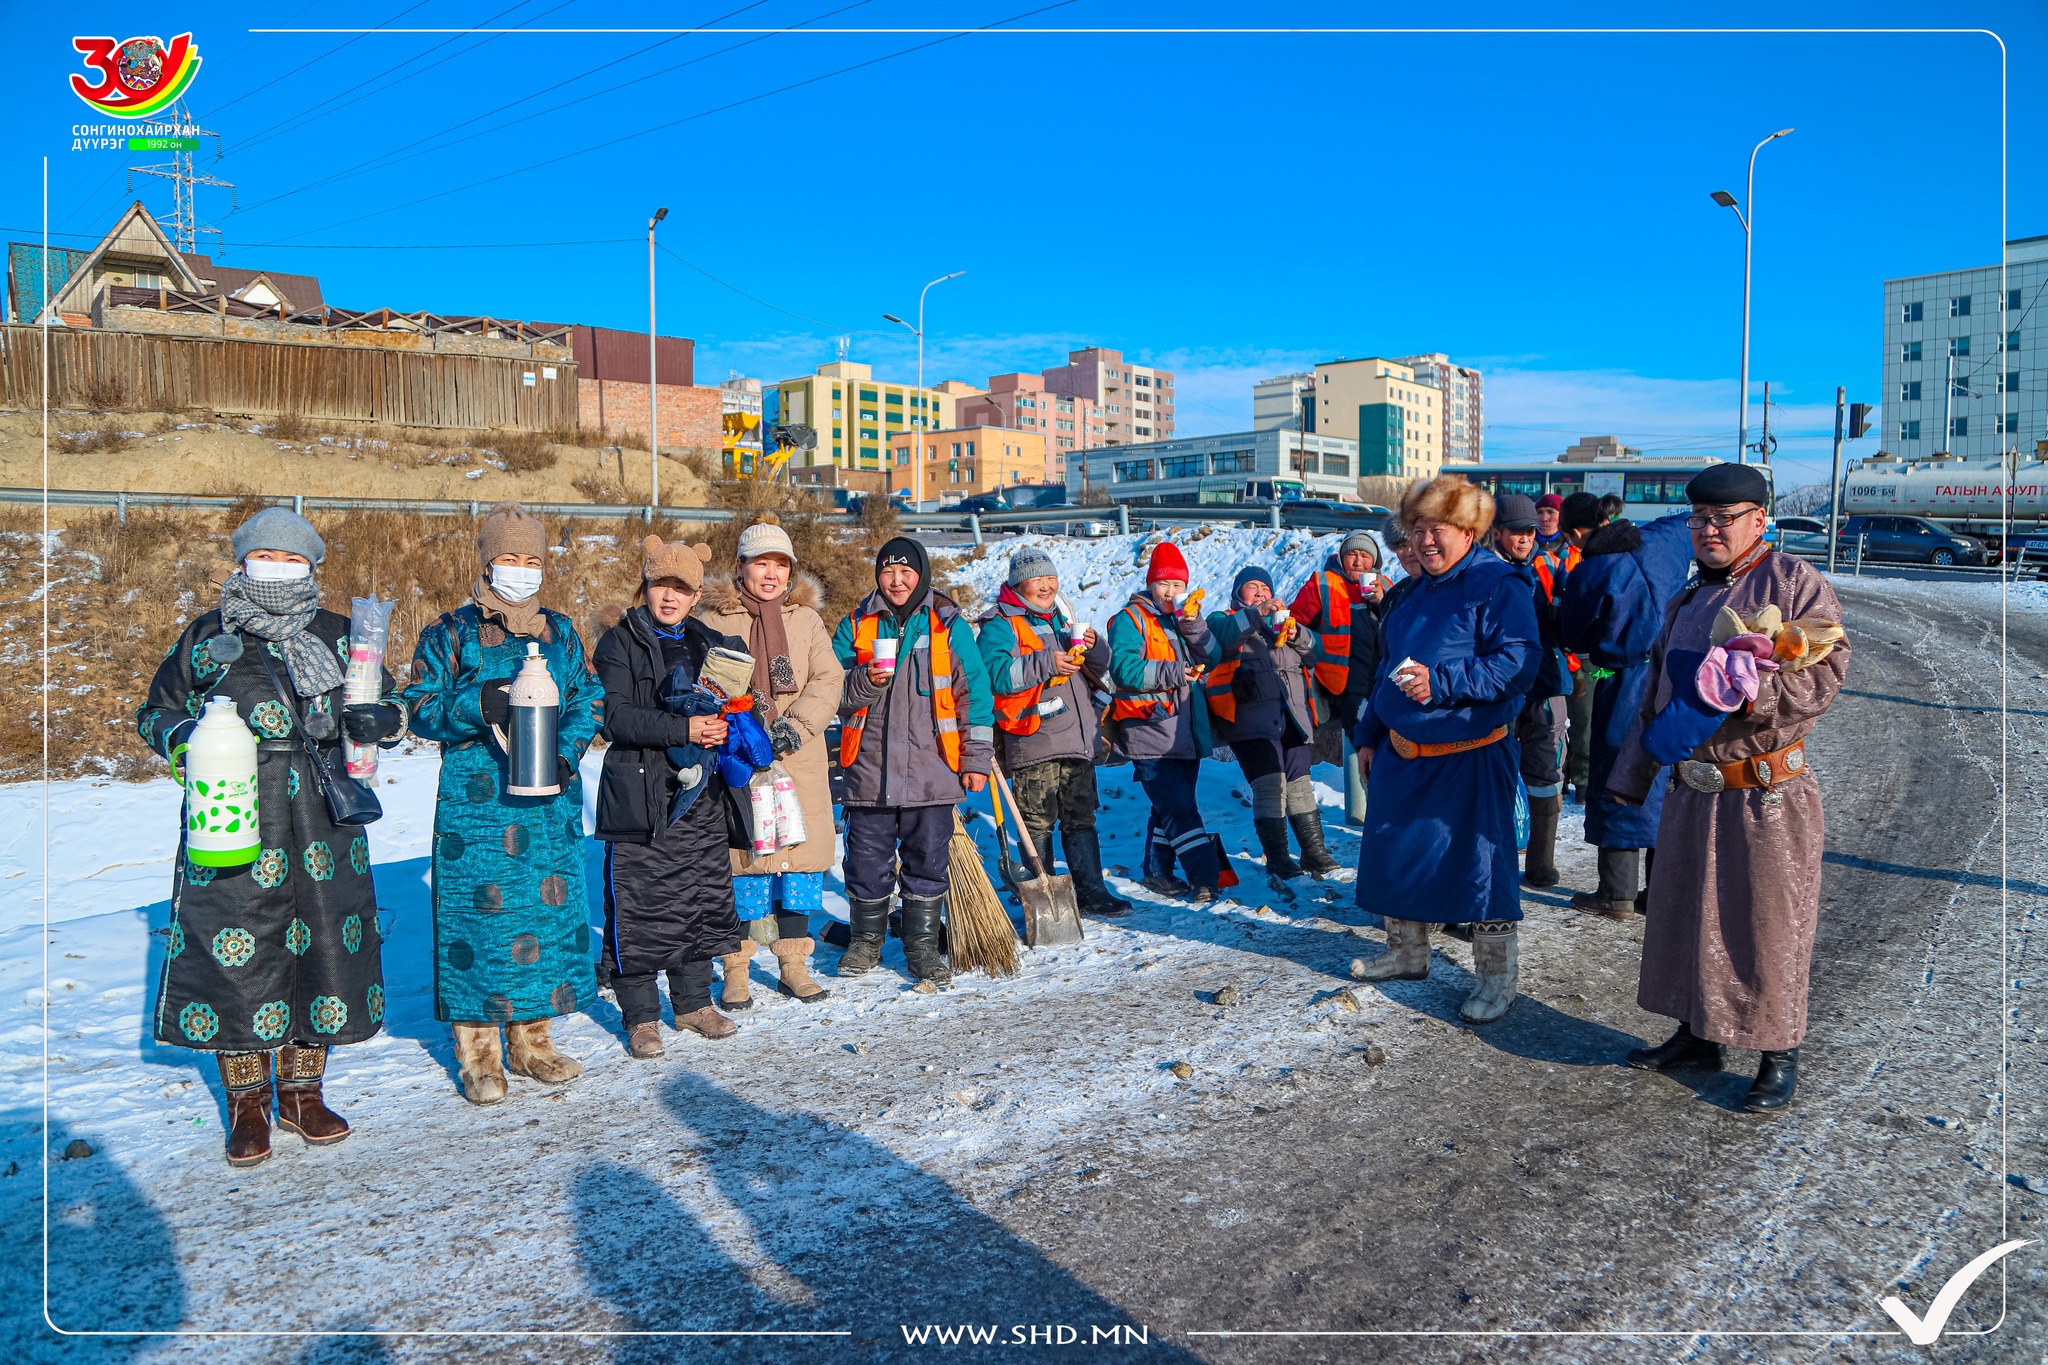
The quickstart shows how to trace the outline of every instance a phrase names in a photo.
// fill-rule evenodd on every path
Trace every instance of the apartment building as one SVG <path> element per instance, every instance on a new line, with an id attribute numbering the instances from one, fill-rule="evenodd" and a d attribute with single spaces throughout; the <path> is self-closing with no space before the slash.
<path id="1" fill-rule="evenodd" d="M 807 453 L 806 464 L 830 464 L 858 470 L 882 471 L 893 437 L 900 432 L 954 427 L 955 396 L 942 386 L 925 387 L 876 381 L 868 364 L 840 361 L 818 366 L 813 375 L 781 381 L 772 386 L 773 400 L 764 413 L 766 422 L 808 425 L 817 432 L 817 447 Z"/>
<path id="2" fill-rule="evenodd" d="M 1075 466 L 1085 478 L 1084 488 L 1106 493 L 1115 502 L 1148 505 L 1232 504 L 1240 501 L 1247 483 L 1299 480 L 1307 497 L 1355 499 L 1358 495 L 1357 444 L 1352 440 L 1274 427 L 1258 430 L 1098 448 L 1083 454 Z"/>
<path id="3" fill-rule="evenodd" d="M 1369 357 L 1319 363 L 1314 371 L 1314 432 L 1319 435 L 1347 439 L 1358 443 L 1358 475 L 1407 478 L 1434 477 L 1444 460 L 1444 401 L 1441 391 L 1419 379 L 1413 366 L 1389 358 Z"/>
<path id="4" fill-rule="evenodd" d="M 965 425 L 932 431 L 921 436 L 905 431 L 891 436 L 892 485 L 899 490 L 915 488 L 911 467 L 921 445 L 924 468 L 922 490 L 925 501 L 954 499 L 1013 485 L 1046 483 L 1047 448 L 1044 434 L 993 425 Z"/>
<path id="5" fill-rule="evenodd" d="M 1441 421 L 1435 425 L 1440 435 L 1443 461 L 1480 461 L 1483 456 L 1483 379 L 1480 371 L 1453 363 L 1446 354 L 1428 353 L 1401 358 L 1400 362 L 1412 370 L 1418 382 L 1436 388 L 1441 396 L 1442 406 Z"/>
<path id="6" fill-rule="evenodd" d="M 1098 415 L 1079 426 L 1075 434 L 1084 438 L 1079 448 L 1171 439 L 1174 432 L 1174 373 L 1132 363 L 1116 350 L 1094 347 L 1069 352 L 1068 365 L 1043 370 L 1042 379 L 1051 392 L 1094 404 Z"/>
<path id="7" fill-rule="evenodd" d="M 956 400 L 956 421 L 963 426 L 979 424 L 1035 432 L 1045 438 L 1047 459 L 1044 482 L 1062 483 L 1066 482 L 1069 455 L 1087 447 L 1090 426 L 1097 428 L 1095 445 L 1105 442 L 1101 417 L 1095 404 L 1088 398 L 1059 393 L 1050 388 L 1041 374 L 1012 373 L 991 376 L 986 390 L 975 396 Z"/>
<path id="8" fill-rule="evenodd" d="M 2031 450 L 2035 441 L 2048 435 L 2048 373 L 2042 358 L 2048 336 L 2048 235 L 2006 242 L 2003 264 L 1884 281 L 1882 444 L 1907 460 L 1943 452 L 1965 457 L 1991 457 L 2014 449 Z"/>

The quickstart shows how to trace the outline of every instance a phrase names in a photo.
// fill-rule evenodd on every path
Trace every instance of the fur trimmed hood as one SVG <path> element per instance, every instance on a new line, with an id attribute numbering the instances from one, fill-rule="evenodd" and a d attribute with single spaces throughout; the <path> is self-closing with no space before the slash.
<path id="1" fill-rule="evenodd" d="M 1634 552 L 1642 547 L 1642 536 L 1640 528 L 1628 521 L 1616 521 L 1596 530 L 1583 546 L 1583 557 L 1589 557 Z"/>
<path id="2" fill-rule="evenodd" d="M 729 576 L 708 579 L 703 589 L 700 610 L 717 615 L 735 615 L 744 613 L 745 609 L 736 582 Z M 795 574 L 783 597 L 785 614 L 799 608 L 821 609 L 824 598 L 823 584 L 813 575 L 800 571 Z"/>

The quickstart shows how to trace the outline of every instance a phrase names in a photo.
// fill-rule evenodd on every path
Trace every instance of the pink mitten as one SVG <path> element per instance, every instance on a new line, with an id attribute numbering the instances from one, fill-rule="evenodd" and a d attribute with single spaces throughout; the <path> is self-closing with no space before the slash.
<path id="1" fill-rule="evenodd" d="M 1755 659 L 1759 668 L 1768 671 L 1777 671 L 1781 664 L 1774 656 L 1774 641 L 1770 636 L 1759 633 L 1745 633 L 1733 637 L 1725 642 L 1725 648 L 1731 653 L 1740 652 L 1748 654 Z"/>
<path id="2" fill-rule="evenodd" d="M 1708 651 L 1696 674 L 1696 681 L 1701 700 L 1708 706 L 1726 713 L 1734 713 L 1746 702 L 1754 700 L 1759 691 L 1760 680 L 1755 656 L 1743 650 L 1731 650 L 1726 646 L 1716 646 Z"/>

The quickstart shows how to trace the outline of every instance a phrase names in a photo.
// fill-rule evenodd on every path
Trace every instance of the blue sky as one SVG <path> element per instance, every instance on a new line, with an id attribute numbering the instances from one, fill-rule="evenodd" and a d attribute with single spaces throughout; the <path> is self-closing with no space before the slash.
<path id="1" fill-rule="evenodd" d="M 556 0 L 276 5 L 105 6 L 89 27 L 117 38 L 191 28 L 205 61 L 189 98 L 226 153 L 205 167 L 238 187 L 202 197 L 204 215 L 226 230 L 223 262 L 318 273 L 330 303 L 645 326 L 645 217 L 662 204 L 661 327 L 697 338 L 700 382 L 738 371 L 779 379 L 835 357 L 837 337 L 887 377 L 910 377 L 915 347 L 879 315 L 912 311 L 924 280 L 964 269 L 929 297 L 929 380 L 1058 364 L 1067 348 L 1100 343 L 1178 371 L 1184 434 L 1247 427 L 1251 381 L 1332 357 L 1440 350 L 1486 371 L 1490 455 L 1555 453 L 1579 435 L 1614 433 L 1649 449 L 1733 448 L 1743 233 L 1708 191 L 1741 191 L 1749 146 L 1776 127 L 1797 128 L 1759 157 L 1752 377 L 1772 380 L 1786 486 L 1824 476 L 1834 385 L 1877 402 L 1883 278 L 1995 262 L 2000 238 L 2000 43 L 1982 34 L 1391 34 L 943 33 L 251 34 L 252 26 L 875 28 L 1321 27 L 1385 21 L 1368 6 L 809 0 L 639 6 Z M 167 209 L 167 184 L 124 174 L 161 157 L 70 150 L 72 124 L 98 117 L 67 90 L 75 28 L 50 7 L 3 0 L 14 66 L 0 223 L 15 240 L 39 223 L 38 160 L 49 154 L 53 231 L 96 237 L 131 196 Z M 1989 27 L 2010 51 L 2007 236 L 2048 234 L 2040 129 L 2048 127 L 2043 10 L 2035 5 L 1673 6 L 1661 25 Z M 1537 23 L 1585 28 L 1642 22 L 1641 7 L 1549 7 Z M 1529 24 L 1527 6 L 1459 9 L 1460 25 Z M 598 245 L 432 251 L 428 246 L 588 241 Z"/>

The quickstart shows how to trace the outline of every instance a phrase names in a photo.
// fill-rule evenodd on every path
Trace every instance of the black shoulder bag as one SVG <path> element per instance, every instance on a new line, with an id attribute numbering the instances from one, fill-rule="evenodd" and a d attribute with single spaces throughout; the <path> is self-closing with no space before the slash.
<path id="1" fill-rule="evenodd" d="M 365 826 L 382 817 L 381 804 L 375 792 L 347 773 L 338 744 L 323 752 L 308 732 L 296 703 L 280 678 L 267 649 L 259 649 L 258 653 L 279 697 L 293 721 L 329 809 L 332 822 L 339 826 Z"/>

